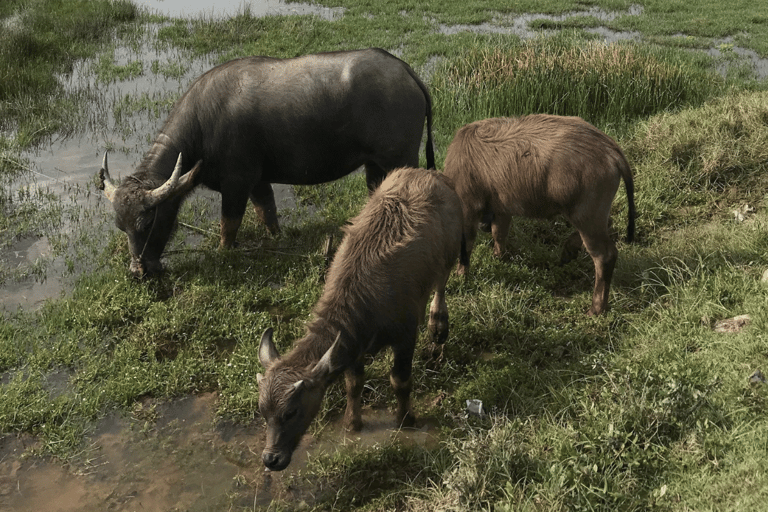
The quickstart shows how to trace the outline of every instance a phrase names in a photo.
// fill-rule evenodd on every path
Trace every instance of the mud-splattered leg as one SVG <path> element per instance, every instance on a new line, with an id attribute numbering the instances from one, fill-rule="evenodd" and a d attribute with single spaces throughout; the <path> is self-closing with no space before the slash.
<path id="1" fill-rule="evenodd" d="M 264 223 L 271 235 L 277 235 L 280 231 L 278 222 L 277 211 L 274 194 L 272 187 L 269 183 L 261 182 L 253 189 L 250 195 L 251 200 L 258 218 Z"/>
<path id="2" fill-rule="evenodd" d="M 443 358 L 444 345 L 449 333 L 449 314 L 445 297 L 445 292 L 450 272 L 450 267 L 445 276 L 440 282 L 437 287 L 430 308 L 429 315 L 428 328 L 431 334 L 431 344 L 429 351 L 427 366 L 433 368 L 439 365 Z"/>
<path id="3" fill-rule="evenodd" d="M 506 250 L 505 246 L 511 220 L 511 215 L 494 212 L 494 218 L 491 225 L 491 231 L 494 242 L 494 256 L 498 257 L 502 257 Z"/>
<path id="4" fill-rule="evenodd" d="M 221 191 L 222 197 L 222 212 L 220 224 L 221 232 L 220 246 L 223 248 L 230 248 L 234 247 L 237 233 L 242 222 L 248 199 L 248 194 L 247 190 L 239 184 L 224 184 Z"/>
<path id="5" fill-rule="evenodd" d="M 361 399 L 364 386 L 364 365 L 360 363 L 349 369 L 345 373 L 347 396 L 347 404 L 344 419 L 344 425 L 347 430 L 352 431 L 358 431 L 362 429 L 362 410 Z"/>
<path id="6" fill-rule="evenodd" d="M 412 375 L 412 363 L 415 346 L 417 332 L 418 322 L 410 322 L 401 334 L 401 338 L 397 344 L 392 345 L 393 350 L 394 360 L 390 375 L 390 381 L 395 393 L 398 404 L 396 414 L 396 420 L 399 426 L 406 427 L 412 427 L 415 423 L 415 417 L 410 408 L 410 397 L 412 386 L 411 373 Z"/>
<path id="7" fill-rule="evenodd" d="M 471 256 L 477 236 L 477 228 L 482 212 L 478 210 L 468 209 L 466 203 L 463 208 L 464 232 L 466 246 L 467 264 L 466 266 L 460 262 L 457 267 L 457 275 L 468 275 L 469 271 Z"/>
<path id="8" fill-rule="evenodd" d="M 593 260 L 595 268 L 595 285 L 593 294 L 592 305 L 588 313 L 591 316 L 604 313 L 607 309 L 610 284 L 617 259 L 618 252 L 615 245 L 606 231 L 604 233 L 588 235 L 582 232 L 582 238 L 588 252 Z"/>

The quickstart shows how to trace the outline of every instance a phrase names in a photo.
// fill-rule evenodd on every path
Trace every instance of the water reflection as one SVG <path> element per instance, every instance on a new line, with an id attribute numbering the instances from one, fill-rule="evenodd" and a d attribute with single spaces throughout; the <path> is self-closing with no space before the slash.
<path id="1" fill-rule="evenodd" d="M 151 12 L 171 17 L 187 17 L 224 18 L 247 12 L 254 16 L 283 15 L 315 15 L 330 20 L 334 20 L 343 16 L 343 8 L 333 8 L 302 3 L 287 3 L 280 0 L 218 0 L 214 3 L 210 0 L 133 0 L 136 5 L 148 8 Z"/>

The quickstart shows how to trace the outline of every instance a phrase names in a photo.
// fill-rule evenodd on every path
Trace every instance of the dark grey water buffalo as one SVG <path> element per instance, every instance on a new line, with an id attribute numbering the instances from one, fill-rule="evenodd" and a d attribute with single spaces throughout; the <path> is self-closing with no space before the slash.
<path id="1" fill-rule="evenodd" d="M 402 425 L 412 425 L 414 421 L 409 404 L 412 364 L 418 325 L 422 322 L 431 291 L 436 292 L 430 308 L 428 326 L 435 344 L 442 346 L 448 334 L 448 312 L 445 300 L 445 287 L 452 268 L 460 254 L 464 263 L 461 203 L 446 178 L 436 171 L 408 168 L 393 171 L 371 197 L 364 209 L 351 223 L 329 269 L 323 294 L 314 308 L 314 320 L 308 324 L 306 335 L 295 343 L 291 351 L 280 358 L 273 342 L 271 328 L 262 335 L 258 358 L 267 371 L 264 376 L 259 375 L 259 409 L 267 424 L 267 441 L 262 457 L 267 469 L 282 470 L 289 464 L 294 451 L 319 409 L 327 386 L 343 372 L 346 378 L 347 394 L 345 425 L 352 430 L 361 429 L 361 395 L 364 383 L 365 354 L 375 354 L 387 345 L 393 349 L 394 361 L 390 377 L 398 402 L 396 421 Z"/>
<path id="2" fill-rule="evenodd" d="M 110 179 L 106 158 L 100 174 L 102 188 L 116 210 L 116 225 L 128 235 L 132 261 L 129 269 L 137 276 L 161 271 L 160 257 L 171 234 L 182 199 L 195 185 L 202 184 L 222 194 L 221 247 L 232 247 L 249 199 L 259 217 L 273 234 L 279 230 L 272 184 L 315 184 L 335 180 L 364 165 L 369 190 L 373 190 L 389 171 L 400 166 L 416 166 L 426 117 L 427 140 L 426 145 L 427 167 L 434 168 L 430 93 L 409 65 L 379 48 L 311 55 L 289 59 L 250 57 L 233 60 L 216 67 L 199 77 L 176 103 L 138 169 L 118 186 Z M 178 157 L 183 154 L 178 175 L 173 170 Z M 190 169 L 199 163 L 199 167 L 190 175 Z"/>
<path id="3" fill-rule="evenodd" d="M 452 179 L 463 205 L 468 254 L 472 252 L 478 223 L 481 219 L 490 220 L 495 256 L 501 256 L 505 250 L 505 242 L 512 216 L 547 218 L 562 213 L 578 231 L 571 236 L 563 251 L 561 262 L 565 263 L 574 257 L 583 243 L 594 261 L 596 276 L 590 315 L 603 313 L 607 307 L 609 288 L 618 253 L 609 233 L 609 219 L 612 202 L 622 178 L 626 188 L 628 203 L 627 242 L 633 240 L 635 211 L 633 179 L 631 169 L 622 151 L 613 139 L 580 118 L 545 115 L 530 115 L 518 118 L 493 118 L 475 122 L 460 128 L 447 150 L 444 173 Z M 468 266 L 459 265 L 459 273 L 467 272 Z"/>

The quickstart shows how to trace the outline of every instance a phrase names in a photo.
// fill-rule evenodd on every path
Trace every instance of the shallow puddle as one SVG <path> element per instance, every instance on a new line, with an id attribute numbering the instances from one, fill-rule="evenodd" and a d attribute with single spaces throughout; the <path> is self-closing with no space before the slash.
<path id="1" fill-rule="evenodd" d="M 620 16 L 634 16 L 642 14 L 643 7 L 634 3 L 627 11 L 606 11 L 597 7 L 592 7 L 587 10 L 570 12 L 562 15 L 552 15 L 532 13 L 509 16 L 501 16 L 492 22 L 473 25 L 439 25 L 440 33 L 447 34 L 468 31 L 486 34 L 509 34 L 516 35 L 524 39 L 534 38 L 541 34 L 541 30 L 532 29 L 530 25 L 533 21 L 542 20 L 553 22 L 563 22 L 570 18 L 577 17 L 592 17 L 602 21 L 610 21 Z M 639 33 L 629 32 L 617 32 L 601 27 L 591 29 L 585 29 L 589 32 L 600 34 L 607 43 L 625 39 L 635 39 L 639 37 Z"/>
<path id="2" fill-rule="evenodd" d="M 297 2 L 288 3 L 280 0 L 218 0 L 214 3 L 209 0 L 134 0 L 135 4 L 148 8 L 150 11 L 173 17 L 194 17 L 203 16 L 209 18 L 223 18 L 233 16 L 248 11 L 253 16 L 284 15 L 315 15 L 330 20 L 338 19 L 343 16 L 344 9 L 325 7 L 321 5 Z"/>
<path id="3" fill-rule="evenodd" d="M 216 425 L 212 421 L 216 398 L 214 393 L 163 403 L 145 402 L 136 406 L 129 417 L 110 416 L 100 422 L 79 460 L 70 464 L 25 455 L 25 451 L 35 443 L 30 439 L 8 436 L 0 441 L 0 509 L 21 512 L 55 511 L 70 512 L 101 510 L 125 511 L 144 510 L 226 510 L 239 507 L 256 508 L 266 507 L 275 499 L 290 503 L 310 503 L 315 489 L 300 476 L 309 460 L 342 449 L 362 449 L 394 442 L 430 447 L 437 445 L 436 429 L 430 425 L 418 430 L 395 430 L 392 413 L 382 410 L 364 410 L 364 431 L 348 434 L 337 422 L 325 427 L 318 438 L 306 435 L 287 470 L 279 473 L 265 471 L 261 461 L 264 438 L 263 430 L 257 425 L 246 426 Z"/>

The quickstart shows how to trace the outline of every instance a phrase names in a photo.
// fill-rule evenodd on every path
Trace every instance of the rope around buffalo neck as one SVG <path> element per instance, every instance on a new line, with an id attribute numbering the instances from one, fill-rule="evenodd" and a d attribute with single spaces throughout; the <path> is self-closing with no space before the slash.
<path id="1" fill-rule="evenodd" d="M 149 240 L 154 229 L 156 222 L 158 213 L 158 209 L 159 208 L 155 207 L 155 211 L 153 219 L 152 225 L 145 241 L 142 251 L 138 257 L 140 262 L 142 262 L 144 257 L 144 254 L 146 250 L 148 243 Z"/>

